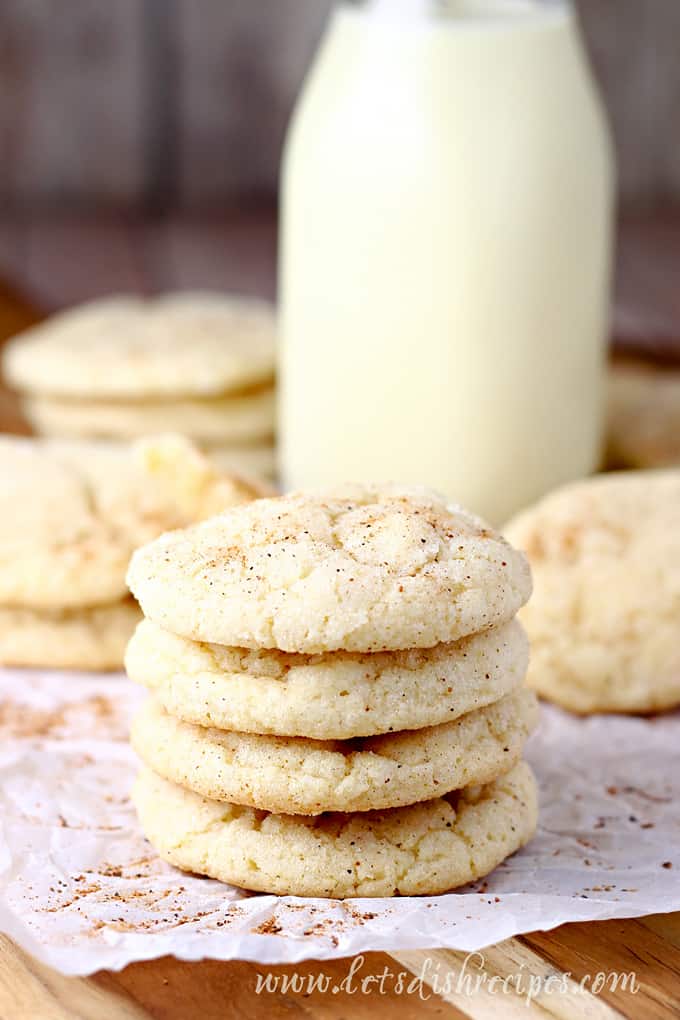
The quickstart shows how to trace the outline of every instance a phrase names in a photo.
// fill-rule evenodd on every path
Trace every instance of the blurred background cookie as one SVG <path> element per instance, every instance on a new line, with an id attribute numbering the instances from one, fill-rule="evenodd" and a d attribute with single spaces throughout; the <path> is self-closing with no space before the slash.
<path id="1" fill-rule="evenodd" d="M 202 399 L 189 397 L 154 401 L 113 401 L 90 399 L 68 401 L 40 395 L 25 397 L 23 404 L 26 417 L 37 432 L 50 435 L 131 439 L 170 430 L 189 435 L 195 441 L 228 445 L 232 443 L 271 443 L 274 431 L 274 387 L 268 386 Z"/>
<path id="2" fill-rule="evenodd" d="M 680 465 L 680 363 L 652 361 L 639 358 L 616 358 L 610 366 L 608 390 L 607 463 L 610 468 L 648 468 Z"/>
<path id="3" fill-rule="evenodd" d="M 505 535 L 528 555 L 534 580 L 534 596 L 518 615 L 528 631 L 531 649 L 527 683 L 544 697 L 577 712 L 652 712 L 680 705 L 680 470 L 615 473 L 564 486 L 507 524 Z"/>
<path id="4" fill-rule="evenodd" d="M 25 417 L 36 431 L 47 436 L 128 439 L 170 430 L 197 441 L 211 443 L 226 454 L 235 447 L 235 457 L 254 471 L 270 468 L 273 459 L 275 326 L 273 306 L 262 300 L 203 292 L 172 293 L 149 300 L 124 295 L 91 302 L 57 314 L 15 337 L 4 349 L 3 368 L 6 380 L 21 393 Z M 248 464 L 240 452 L 253 445 L 261 459 Z"/>
<path id="5" fill-rule="evenodd" d="M 53 669 L 70 669 L 94 671 L 114 670 L 120 668 L 128 640 L 139 619 L 139 610 L 134 598 L 124 599 L 100 606 L 50 610 L 0 606 L 0 664 L 16 666 L 41 666 Z"/>
<path id="6" fill-rule="evenodd" d="M 131 553 L 141 543 L 171 528 L 179 527 L 260 494 L 256 487 L 221 473 L 184 438 L 170 436 L 128 444 L 90 440 L 70 441 L 5 436 L 0 439 L 0 601 L 0 663 L 8 665 L 109 669 L 121 668 L 124 649 L 140 614 L 125 585 L 125 573 Z"/>

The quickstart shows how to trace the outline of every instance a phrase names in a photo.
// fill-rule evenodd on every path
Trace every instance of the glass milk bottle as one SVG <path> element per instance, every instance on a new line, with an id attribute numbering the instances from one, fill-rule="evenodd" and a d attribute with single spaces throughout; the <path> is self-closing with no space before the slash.
<path id="1" fill-rule="evenodd" d="M 335 10 L 295 111 L 287 139 L 282 180 L 280 409 L 281 473 L 285 486 L 329 485 L 344 480 L 394 480 L 431 486 L 498 523 L 557 484 L 593 471 L 599 457 L 610 263 L 613 177 L 609 138 L 573 11 L 567 3 L 532 0 L 375 0 L 361 4 L 342 3 Z"/>

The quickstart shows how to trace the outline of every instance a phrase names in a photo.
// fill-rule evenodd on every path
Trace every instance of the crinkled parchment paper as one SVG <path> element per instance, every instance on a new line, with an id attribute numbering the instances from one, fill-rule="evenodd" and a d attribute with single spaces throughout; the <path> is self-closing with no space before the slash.
<path id="1" fill-rule="evenodd" d="M 332 900 L 249 895 L 214 881 L 184 874 L 160 862 L 139 831 L 128 796 L 136 761 L 125 740 L 129 719 L 142 694 L 122 676 L 0 670 L 0 928 L 39 959 L 69 974 L 87 974 L 101 968 L 120 968 L 133 961 L 173 954 L 184 959 L 240 958 L 272 963 L 348 955 L 370 950 L 448 947 L 470 951 L 515 934 L 572 921 L 630 916 L 680 909 L 680 715 L 647 720 L 604 717 L 581 720 L 544 706 L 540 730 L 531 740 L 528 756 L 539 778 L 541 790 L 540 830 L 535 840 L 487 879 L 456 893 L 427 898 Z"/>

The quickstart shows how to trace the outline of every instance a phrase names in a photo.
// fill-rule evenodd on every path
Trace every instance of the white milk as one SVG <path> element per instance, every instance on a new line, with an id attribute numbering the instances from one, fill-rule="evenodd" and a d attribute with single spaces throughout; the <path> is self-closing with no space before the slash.
<path id="1" fill-rule="evenodd" d="M 281 264 L 282 323 L 280 425 L 283 482 L 288 486 L 326 485 L 345 480 L 396 480 L 433 486 L 498 523 L 557 484 L 593 470 L 599 454 L 610 257 L 612 174 L 608 136 L 571 9 L 563 4 L 521 0 L 434 3 L 384 0 L 362 6 L 340 5 L 333 17 L 293 118 L 284 159 Z"/>

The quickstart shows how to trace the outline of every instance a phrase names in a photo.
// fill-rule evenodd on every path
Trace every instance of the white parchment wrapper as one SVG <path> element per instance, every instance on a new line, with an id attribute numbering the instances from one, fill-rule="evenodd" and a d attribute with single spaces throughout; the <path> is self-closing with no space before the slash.
<path id="1" fill-rule="evenodd" d="M 68 974 L 85 974 L 171 953 L 186 960 L 239 958 L 272 964 L 344 956 L 372 950 L 448 947 L 469 952 L 521 932 L 550 928 L 567 921 L 628 917 L 680 908 L 680 715 L 644 720 L 608 716 L 583 720 L 544 706 L 540 728 L 527 749 L 541 787 L 540 829 L 534 841 L 484 880 L 452 894 L 419 898 L 333 900 L 251 895 L 208 879 L 184 874 L 160 862 L 139 831 L 128 795 L 137 764 L 125 740 L 130 717 L 143 695 L 124 676 L 5 670 L 0 675 L 0 928 L 40 960 Z"/>

